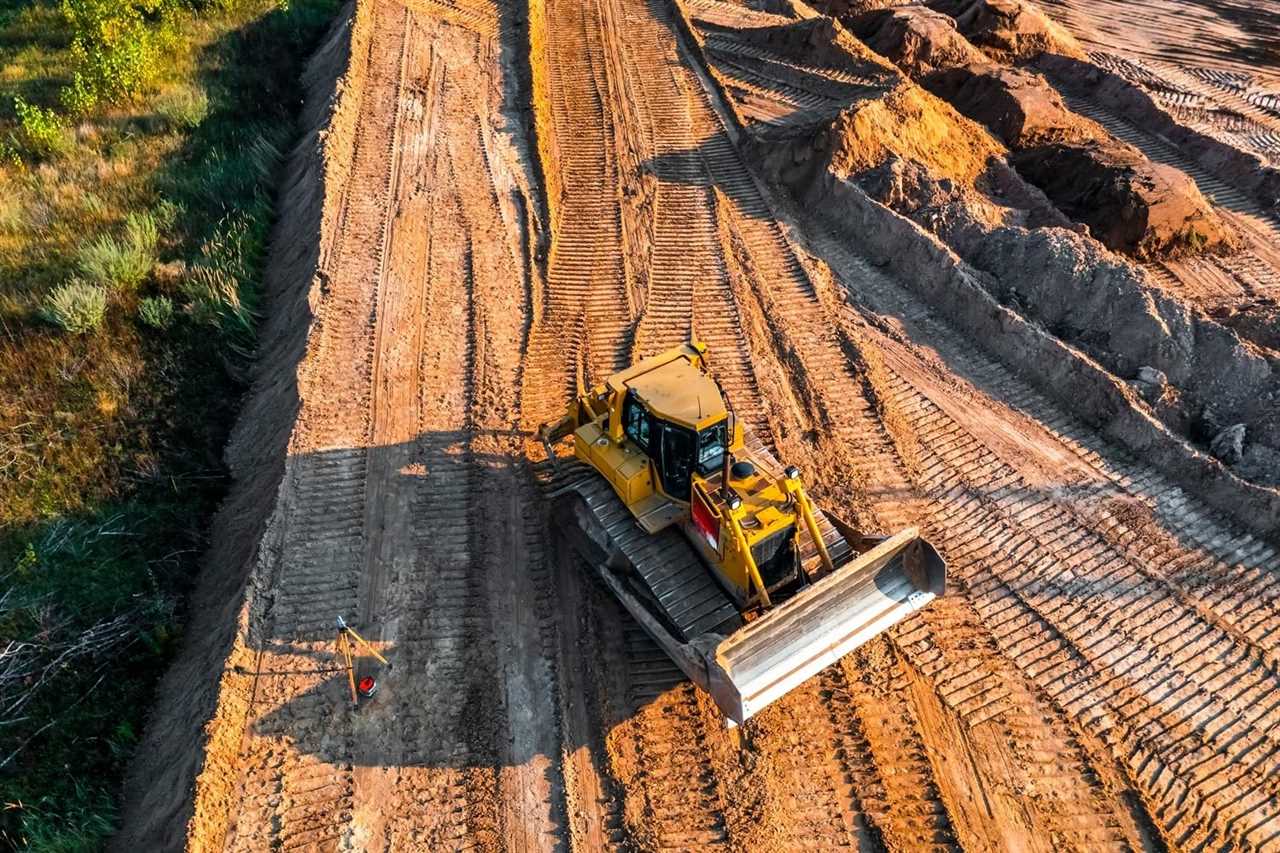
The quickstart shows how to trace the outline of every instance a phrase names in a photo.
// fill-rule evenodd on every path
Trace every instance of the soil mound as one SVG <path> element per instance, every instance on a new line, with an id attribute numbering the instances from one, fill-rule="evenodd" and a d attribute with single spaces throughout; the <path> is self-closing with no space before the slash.
<path id="1" fill-rule="evenodd" d="M 1041 76 L 1025 70 L 987 64 L 948 68 L 929 75 L 921 82 L 927 89 L 950 103 L 964 115 L 987 126 L 1010 148 L 1019 149 L 1059 142 L 1081 142 L 1104 137 L 1106 132 L 1093 122 L 1074 113 L 1066 106 L 1058 92 Z"/>
<path id="2" fill-rule="evenodd" d="M 954 18 L 961 33 L 999 60 L 1009 62 L 1034 59 L 1043 53 L 1055 54 L 1084 59 L 1084 51 L 1072 36 L 1052 22 L 1038 10 L 1017 0 L 930 0 L 926 4 L 929 8 Z"/>
<path id="3" fill-rule="evenodd" d="M 1020 173 L 1039 188 L 1068 216 L 1089 226 L 1094 237 L 1110 248 L 1144 258 L 1163 257 L 1229 246 L 1234 238 L 1189 177 L 1175 168 L 1150 162 L 1137 150 L 1116 141 L 1093 141 L 1084 143 L 1052 143 L 1016 152 L 1011 159 Z"/>
<path id="4" fill-rule="evenodd" d="M 930 96 L 918 87 L 905 81 L 883 97 L 854 104 L 839 117 L 825 133 L 821 145 L 828 153 L 830 168 L 842 178 L 872 170 L 892 159 L 904 159 L 922 164 L 933 176 L 973 185 L 986 170 L 992 160 L 1003 158 L 1005 151 L 994 139 L 939 100 Z"/>
<path id="5" fill-rule="evenodd" d="M 899 76 L 896 69 L 852 36 L 831 17 L 814 17 L 783 25 L 740 30 L 734 37 L 743 44 L 783 56 L 801 58 L 805 66 L 837 71 L 858 77 L 880 78 L 887 82 L 895 81 Z"/>
<path id="6" fill-rule="evenodd" d="M 873 12 L 847 20 L 851 31 L 876 52 L 889 59 L 913 77 L 920 77 L 938 69 L 984 63 L 988 58 L 957 30 L 954 20 L 946 15 L 921 6 L 907 6 Z"/>
<path id="7" fill-rule="evenodd" d="M 853 17 L 895 6 L 898 0 L 818 0 L 809 4 L 814 9 L 823 14 L 838 18 Z"/>

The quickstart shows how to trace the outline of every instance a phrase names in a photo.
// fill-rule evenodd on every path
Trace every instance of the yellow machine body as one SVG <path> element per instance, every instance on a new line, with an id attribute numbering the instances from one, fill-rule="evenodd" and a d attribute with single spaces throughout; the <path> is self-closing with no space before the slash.
<path id="1" fill-rule="evenodd" d="M 686 494 L 674 493 L 668 478 L 662 477 L 662 447 L 643 446 L 644 434 L 661 443 L 658 431 L 673 427 L 699 437 L 721 428 L 727 441 L 720 449 L 741 462 L 751 461 L 744 447 L 742 427 L 734 423 L 719 387 L 707 373 L 704 344 L 692 342 L 639 363 L 611 377 L 574 402 L 570 416 L 558 427 L 561 434 L 572 426 L 575 456 L 601 473 L 646 531 L 653 534 L 673 524 L 680 524 L 741 609 L 770 604 L 769 590 L 795 581 L 795 571 L 765 581 L 752 551 L 761 543 L 803 524 L 808 501 L 798 478 L 771 478 L 753 463 L 751 472 L 737 478 L 730 474 L 728 492 L 723 487 L 726 466 L 720 460 L 708 469 L 691 471 Z M 646 420 L 641 430 L 627 428 L 638 417 Z"/>
<path id="2" fill-rule="evenodd" d="M 559 491 L 576 493 L 556 509 L 564 529 L 618 598 L 690 678 L 707 690 L 730 719 L 740 723 L 839 657 L 923 606 L 945 590 L 945 562 L 913 527 L 890 537 L 867 537 L 810 501 L 796 467 L 783 468 L 759 440 L 743 431 L 709 371 L 705 345 L 694 341 L 642 361 L 579 395 L 562 420 L 541 430 L 550 458 L 557 459 L 554 444 L 572 435 L 574 457 L 609 484 L 587 475 Z"/>

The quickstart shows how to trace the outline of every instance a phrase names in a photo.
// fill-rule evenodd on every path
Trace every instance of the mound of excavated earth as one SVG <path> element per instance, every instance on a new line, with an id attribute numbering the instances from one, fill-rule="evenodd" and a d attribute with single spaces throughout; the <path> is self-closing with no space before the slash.
<path id="1" fill-rule="evenodd" d="M 875 11 L 861 15 L 842 16 L 842 20 L 868 47 L 892 61 L 915 79 L 938 69 L 988 62 L 987 56 L 957 30 L 955 21 L 949 16 L 922 6 L 904 6 Z"/>
<path id="2" fill-rule="evenodd" d="M 1016 0 L 929 0 L 926 5 L 955 19 L 959 29 L 969 40 L 983 48 L 994 57 L 1006 61 L 1028 60 L 1045 53 L 1083 58 L 1084 52 L 1075 39 L 1035 8 Z"/>
<path id="3" fill-rule="evenodd" d="M 832 70 L 860 78 L 889 75 L 894 81 L 900 76 L 884 59 L 871 52 L 833 19 L 826 17 L 814 17 L 787 24 L 754 28 L 742 32 L 738 38 L 743 44 L 784 56 L 803 56 L 808 66 Z"/>
<path id="4" fill-rule="evenodd" d="M 1197 426 L 1207 406 L 1248 427 L 1239 469 L 1269 483 L 1266 468 L 1280 446 L 1280 430 L 1265 401 L 1280 393 L 1280 374 L 1265 355 L 1245 347 L 1231 330 L 1158 290 L 1137 267 L 1106 251 L 1103 245 L 1152 256 L 1229 243 L 1229 238 L 1193 182 L 1177 170 L 1158 165 L 1101 132 L 1102 142 L 1087 141 L 1091 123 L 1058 111 L 1058 100 L 1039 90 L 1051 116 L 1044 124 L 1086 136 L 1086 141 L 1035 146 L 1012 154 L 986 129 L 901 75 L 897 85 L 851 91 L 829 121 L 807 124 L 784 136 L 748 120 L 758 161 L 771 178 L 791 188 L 803 204 L 836 221 L 861 222 L 860 229 L 873 228 L 871 200 L 933 234 L 985 276 L 982 283 L 995 296 L 1090 355 L 1116 376 L 1127 380 L 1145 366 L 1164 372 L 1171 385 L 1151 410 L 1173 433 L 1209 444 L 1213 437 Z M 839 29 L 812 54 L 812 35 L 828 31 L 809 21 L 792 25 L 797 34 L 785 35 L 787 27 L 769 26 L 769 44 L 778 57 L 759 61 L 793 69 L 813 65 L 818 54 L 824 67 L 851 68 L 868 48 Z M 1066 224 L 1060 210 L 1087 224 L 1097 240 L 1060 226 Z M 729 81 L 746 60 L 739 53 L 734 63 L 717 70 Z M 837 54 L 851 40 L 859 56 L 840 62 Z M 747 31 L 740 38 L 755 47 L 761 34 Z M 903 245 L 898 251 L 909 254 L 923 249 Z M 773 73 L 763 64 L 754 74 Z"/>
<path id="5" fill-rule="evenodd" d="M 1173 167 L 1152 163 L 1133 147 L 1114 141 L 1097 141 L 1086 143 L 1053 143 L 1020 150 L 1011 156 L 1017 171 L 1042 190 L 1068 216 L 1089 226 L 1093 235 L 1108 247 L 1141 257 L 1164 257 L 1227 246 L 1233 241 L 1231 235 L 1190 177 Z"/>
<path id="6" fill-rule="evenodd" d="M 973 184 L 987 169 L 990 162 L 1004 156 L 1003 148 L 987 135 L 980 132 L 944 104 L 930 97 L 916 86 L 904 83 L 879 98 L 854 104 L 829 127 L 818 146 L 826 151 L 830 168 L 843 177 L 871 170 L 893 157 L 921 163 L 936 177 L 947 178 L 962 184 Z"/>
<path id="7" fill-rule="evenodd" d="M 1069 110 L 1056 90 L 1042 77 L 1031 71 L 988 64 L 945 68 L 930 74 L 921 81 L 925 88 L 952 104 L 960 113 L 985 125 L 1012 149 L 1019 149 L 1051 143 L 1081 142 L 1106 137 L 1106 132 L 1101 127 Z"/>
<path id="8" fill-rule="evenodd" d="M 964 115 L 986 126 L 1016 153 L 1012 161 L 1022 175 L 1072 220 L 1085 224 L 1106 247 L 1142 258 L 1164 258 L 1231 246 L 1233 233 L 1203 196 L 1195 182 L 1177 170 L 1150 162 L 1142 153 L 1113 139 L 1101 126 L 1070 111 L 1057 91 L 1041 76 L 1030 71 L 998 65 L 990 61 L 949 23 L 953 19 L 928 9 L 911 7 L 870 13 L 855 20 L 855 26 L 874 48 Z"/>

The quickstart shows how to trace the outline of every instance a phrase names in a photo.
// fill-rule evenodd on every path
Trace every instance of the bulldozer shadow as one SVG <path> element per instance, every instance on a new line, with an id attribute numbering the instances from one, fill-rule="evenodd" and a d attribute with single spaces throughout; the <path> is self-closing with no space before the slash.
<path id="1" fill-rule="evenodd" d="M 555 788 L 562 749 L 587 745 L 599 750 L 607 733 L 641 707 L 625 696 L 628 647 L 645 659 L 647 690 L 675 688 L 684 678 L 673 665 L 658 666 L 660 651 L 549 529 L 549 505 L 530 457 L 540 446 L 533 436 L 511 431 L 456 430 L 421 434 L 415 441 L 380 447 L 330 450 L 290 456 L 278 508 L 279 537 L 253 583 L 259 591 L 251 601 L 256 666 L 241 672 L 253 679 L 249 734 L 328 764 L 393 769 L 545 768 L 546 784 Z M 341 615 L 390 663 L 386 666 L 360 648 L 353 675 L 376 677 L 376 693 L 353 704 L 349 677 L 336 643 Z M 581 723 L 562 728 L 568 717 Z"/>

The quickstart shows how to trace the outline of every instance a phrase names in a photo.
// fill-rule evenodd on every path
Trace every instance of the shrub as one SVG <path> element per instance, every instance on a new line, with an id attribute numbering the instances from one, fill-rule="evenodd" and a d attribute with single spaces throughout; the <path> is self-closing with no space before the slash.
<path id="1" fill-rule="evenodd" d="M 204 90 L 196 86 L 183 86 L 169 89 L 156 98 L 154 105 L 156 113 L 164 119 L 171 128 L 178 130 L 195 128 L 207 117 L 209 109 L 209 100 Z"/>
<path id="2" fill-rule="evenodd" d="M 100 326 L 105 315 L 106 303 L 106 289 L 77 281 L 73 281 L 55 288 L 48 294 L 40 313 L 46 321 L 71 334 L 82 334 Z"/>
<path id="3" fill-rule="evenodd" d="M 156 216 L 149 211 L 130 213 L 126 219 L 126 240 L 141 251 L 153 256 L 159 240 L 159 223 Z"/>
<path id="4" fill-rule="evenodd" d="M 91 280 L 100 284 L 123 289 L 132 289 L 145 279 L 155 262 L 155 249 L 160 232 L 155 217 L 148 213 L 134 213 L 127 218 L 124 238 L 119 240 L 106 234 L 81 247 L 78 260 L 81 271 Z"/>
<path id="5" fill-rule="evenodd" d="M 71 147 L 72 142 L 70 133 L 57 114 L 53 111 L 25 101 L 21 96 L 14 97 L 14 107 L 19 123 L 23 147 L 31 154 L 38 157 L 52 157 L 66 153 Z"/>
<path id="6" fill-rule="evenodd" d="M 127 241 L 120 241 L 110 236 L 104 235 L 82 246 L 79 252 L 78 262 L 81 270 L 89 279 L 100 284 L 126 289 L 136 287 L 146 276 L 152 266 L 152 258 Z"/>
<path id="7" fill-rule="evenodd" d="M 144 298 L 139 302 L 138 316 L 140 321 L 145 325 L 152 328 L 162 330 L 167 328 L 172 324 L 174 313 L 174 304 L 168 297 L 162 296 L 156 297 Z"/>
<path id="8" fill-rule="evenodd" d="M 172 37 L 168 24 L 170 3 L 147 0 L 137 4 L 121 0 L 62 0 L 61 10 L 72 32 L 72 54 L 75 67 L 70 84 L 62 92 L 63 105 L 77 113 L 86 112 L 101 101 L 113 102 L 132 99 L 154 83 L 160 72 L 162 52 Z"/>

